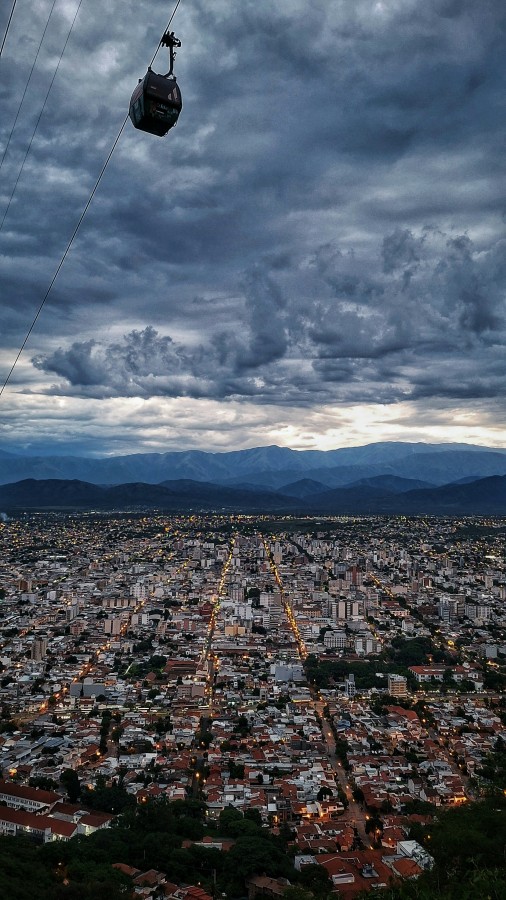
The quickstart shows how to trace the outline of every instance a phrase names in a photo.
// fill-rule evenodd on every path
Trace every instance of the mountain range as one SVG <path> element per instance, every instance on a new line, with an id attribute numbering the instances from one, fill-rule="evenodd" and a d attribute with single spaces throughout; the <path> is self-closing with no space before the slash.
<path id="1" fill-rule="evenodd" d="M 328 451 L 296 451 L 275 446 L 225 453 L 190 451 L 132 455 L 97 459 L 74 457 L 31 457 L 0 450 L 0 506 L 5 509 L 164 509 L 168 511 L 204 511 L 287 512 L 299 514 L 361 514 L 506 515 L 506 450 L 461 444 L 435 444 L 383 442 L 359 447 Z"/>
<path id="2" fill-rule="evenodd" d="M 141 481 L 150 484 L 183 479 L 235 486 L 245 484 L 277 489 L 303 478 L 317 481 L 328 487 L 351 484 L 363 478 L 388 475 L 440 485 L 449 483 L 465 477 L 475 478 L 506 474 L 506 450 L 463 444 L 435 444 L 392 442 L 378 442 L 363 446 L 325 451 L 299 451 L 273 446 L 219 453 L 192 450 L 93 458 L 62 456 L 29 456 L 0 450 L 0 485 L 24 479 L 77 479 L 100 485 L 112 485 Z"/>

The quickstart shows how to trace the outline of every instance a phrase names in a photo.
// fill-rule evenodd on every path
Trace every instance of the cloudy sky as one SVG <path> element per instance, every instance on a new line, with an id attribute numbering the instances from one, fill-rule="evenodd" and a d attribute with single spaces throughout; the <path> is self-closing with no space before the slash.
<path id="1" fill-rule="evenodd" d="M 163 139 L 144 134 L 127 123 L 88 212 L 0 402 L 1 448 L 14 451 L 105 454 L 193 448 L 221 451 L 276 443 L 298 449 L 327 449 L 379 440 L 462 441 L 499 446 L 506 445 L 506 300 L 505 182 L 506 6 L 503 0 L 280 0 L 182 0 L 172 25 L 182 42 L 175 66 L 184 101 L 178 126 Z M 175 4 L 148 0 L 18 0 L 0 61 L 0 367 L 3 381 L 28 330 L 125 117 L 131 93 L 151 59 Z M 0 10 L 0 38 L 7 25 L 10 2 Z M 167 52 L 160 50 L 153 68 L 167 70 Z"/>

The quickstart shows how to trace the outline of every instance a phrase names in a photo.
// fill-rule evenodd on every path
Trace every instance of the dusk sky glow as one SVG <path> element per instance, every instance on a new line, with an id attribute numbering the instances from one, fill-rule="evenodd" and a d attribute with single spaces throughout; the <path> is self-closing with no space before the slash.
<path id="1" fill-rule="evenodd" d="M 230 450 L 271 444 L 321 450 L 385 440 L 464 442 L 506 447 L 506 300 L 505 179 L 506 7 L 503 0 L 334 0 L 240 0 L 182 0 L 171 27 L 183 42 L 174 66 L 184 101 L 179 123 L 164 139 L 145 134 L 127 124 L 77 237 L 0 402 L 1 446 L 4 450 L 89 455 L 189 449 Z M 131 92 L 145 72 L 175 5 L 159 0 L 83 0 L 20 175 L 20 169 L 79 1 L 57 0 L 48 22 L 53 0 L 18 0 L 0 61 L 0 240 L 0 382 L 6 377 L 126 115 Z M 47 30 L 21 108 L 20 102 L 46 23 Z M 161 50 L 152 68 L 167 71 L 167 51 Z M 9 11 L 0 10 L 0 38 L 5 32 Z"/>

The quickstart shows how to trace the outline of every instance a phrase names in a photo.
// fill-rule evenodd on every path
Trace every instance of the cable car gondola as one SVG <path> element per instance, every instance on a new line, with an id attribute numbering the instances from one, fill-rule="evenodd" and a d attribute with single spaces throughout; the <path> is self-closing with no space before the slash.
<path id="1" fill-rule="evenodd" d="M 174 48 L 180 46 L 181 42 L 175 37 L 173 32 L 166 32 L 162 38 L 160 44 L 169 48 L 170 56 L 170 69 L 166 75 L 156 73 L 149 67 L 145 76 L 139 82 L 133 93 L 130 101 L 129 114 L 133 124 L 138 129 L 159 136 L 164 136 L 177 123 L 182 107 L 182 99 L 180 90 L 173 72 L 174 59 L 176 54 Z"/>

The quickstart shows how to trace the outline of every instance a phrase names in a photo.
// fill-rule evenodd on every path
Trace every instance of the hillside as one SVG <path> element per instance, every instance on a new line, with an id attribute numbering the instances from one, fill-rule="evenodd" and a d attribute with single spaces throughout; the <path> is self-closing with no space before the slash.
<path id="1" fill-rule="evenodd" d="M 506 515 L 506 476 L 494 476 L 467 482 L 407 490 L 405 480 L 393 482 L 387 477 L 385 487 L 380 479 L 332 490 L 321 490 L 321 485 L 305 479 L 288 487 L 288 494 L 251 487 L 234 488 L 186 479 L 161 483 L 157 485 L 135 482 L 105 487 L 78 480 L 49 479 L 45 480 L 28 479 L 0 487 L 0 507 L 7 511 L 32 509 L 137 510 L 155 509 L 179 512 L 215 512 L 282 513 L 344 515 Z"/>
<path id="2" fill-rule="evenodd" d="M 53 456 L 31 456 L 0 451 L 0 485 L 28 479 L 46 480 L 50 479 L 83 481 L 99 485 L 109 485 L 139 482 L 150 484 L 186 479 L 235 487 L 246 484 L 277 491 L 302 479 L 319 482 L 325 487 L 334 488 L 381 476 L 403 478 L 440 485 L 466 478 L 477 478 L 495 475 L 506 475 L 506 451 L 472 445 L 381 442 L 363 446 L 326 451 L 299 451 L 273 446 L 219 453 L 191 450 L 100 458 Z"/>

